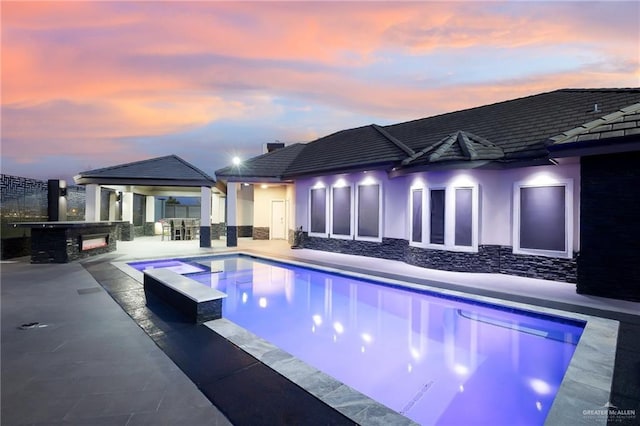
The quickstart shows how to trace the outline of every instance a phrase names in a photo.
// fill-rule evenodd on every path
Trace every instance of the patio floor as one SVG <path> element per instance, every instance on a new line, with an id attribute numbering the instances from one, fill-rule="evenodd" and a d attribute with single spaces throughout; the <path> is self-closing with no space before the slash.
<path id="1" fill-rule="evenodd" d="M 271 386 L 263 389 L 249 381 L 236 392 L 270 392 L 270 410 L 260 419 L 260 407 L 247 407 L 246 401 L 225 401 L 224 414 L 209 401 L 222 401 L 232 391 L 233 383 L 227 379 L 226 388 L 221 389 L 224 377 L 205 370 L 181 349 L 198 341 L 204 331 L 185 324 L 160 307 L 149 309 L 140 285 L 111 266 L 112 261 L 194 255 L 227 251 L 223 241 L 216 241 L 211 249 L 198 248 L 198 241 L 160 241 L 160 237 L 143 237 L 131 242 L 118 242 L 118 250 L 113 253 L 65 265 L 31 265 L 27 257 L 2 263 L 2 388 L 2 424 L 189 424 L 198 425 L 275 423 L 282 424 L 348 424 L 348 420 L 307 398 L 303 392 L 299 395 L 260 364 L 236 352 L 229 342 L 218 341 L 206 350 L 209 356 L 231 351 L 224 359 L 233 359 L 240 364 L 232 366 L 237 384 L 243 380 L 244 371 L 260 372 Z M 620 409 L 640 411 L 640 304 L 575 294 L 575 285 L 502 275 L 455 273 L 423 269 L 400 262 L 308 250 L 291 250 L 284 241 L 259 241 L 240 239 L 238 249 L 392 278 L 541 306 L 615 319 L 620 321 L 611 403 Z M 638 416 L 614 424 L 637 424 Z M 280 395 L 283 405 L 273 403 Z M 34 322 L 40 323 L 31 327 L 19 327 Z M 207 345 L 212 342 L 207 334 Z"/>

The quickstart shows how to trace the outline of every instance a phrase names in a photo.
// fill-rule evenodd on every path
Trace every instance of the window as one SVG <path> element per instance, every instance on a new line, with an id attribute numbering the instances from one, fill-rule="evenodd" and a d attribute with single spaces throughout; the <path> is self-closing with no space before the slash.
<path id="1" fill-rule="evenodd" d="M 455 246 L 473 246 L 473 193 L 472 188 L 455 188 Z"/>
<path id="2" fill-rule="evenodd" d="M 310 192 L 309 213 L 310 222 L 309 229 L 310 235 L 327 237 L 327 230 L 326 223 L 327 211 L 326 188 L 322 187 L 317 187 L 315 188 L 311 188 Z"/>
<path id="3" fill-rule="evenodd" d="M 445 189 L 432 189 L 430 192 L 430 236 L 429 240 L 431 244 L 445 244 Z"/>
<path id="4" fill-rule="evenodd" d="M 573 192 L 572 181 L 567 180 L 546 185 L 529 185 L 519 182 L 514 185 L 514 227 L 513 231 L 514 253 L 546 255 L 556 257 L 572 257 L 573 226 L 572 219 L 573 215 L 572 202 Z"/>
<path id="5" fill-rule="evenodd" d="M 411 204 L 411 242 L 417 243 L 421 243 L 423 241 L 422 236 L 423 228 L 422 224 L 423 208 L 423 190 L 420 188 L 416 189 L 412 189 Z"/>
<path id="6" fill-rule="evenodd" d="M 352 194 L 351 196 L 352 190 L 351 186 L 334 186 L 332 189 L 332 193 L 331 236 L 338 238 L 352 238 Z"/>
<path id="7" fill-rule="evenodd" d="M 357 238 L 364 240 L 381 241 L 381 195 L 380 184 L 376 183 L 369 183 L 367 184 L 359 184 L 357 187 Z"/>
<path id="8" fill-rule="evenodd" d="M 414 246 L 448 250 L 476 252 L 478 248 L 479 198 L 479 187 L 474 183 L 469 186 L 459 186 L 455 185 L 424 187 L 412 187 L 410 191 L 409 244 Z"/>

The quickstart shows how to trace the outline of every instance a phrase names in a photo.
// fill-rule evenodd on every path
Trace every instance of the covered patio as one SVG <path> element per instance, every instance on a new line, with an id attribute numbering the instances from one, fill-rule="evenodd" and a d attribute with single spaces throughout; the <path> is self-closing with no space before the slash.
<path id="1" fill-rule="evenodd" d="M 104 168 L 81 172 L 74 179 L 76 184 L 86 186 L 85 220 L 89 222 L 110 221 L 123 221 L 120 238 L 124 241 L 129 241 L 142 236 L 162 235 L 162 239 L 176 240 L 195 239 L 199 240 L 200 247 L 211 247 L 211 240 L 219 239 L 225 228 L 225 193 L 213 178 L 176 155 L 170 155 L 136 162 L 127 163 Z M 195 197 L 200 199 L 200 211 L 195 215 L 187 208 L 181 213 L 172 213 L 171 218 L 167 216 L 169 200 L 176 200 L 183 197 Z"/>

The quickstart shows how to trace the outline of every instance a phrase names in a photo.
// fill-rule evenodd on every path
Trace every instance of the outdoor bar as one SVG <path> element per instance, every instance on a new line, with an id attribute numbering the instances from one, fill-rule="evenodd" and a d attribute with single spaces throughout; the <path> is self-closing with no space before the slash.
<path id="1" fill-rule="evenodd" d="M 28 222 L 14 223 L 13 227 L 31 228 L 31 263 L 66 263 L 96 255 L 116 251 L 116 242 L 119 232 L 119 226 L 124 222 L 118 221 L 102 221 L 96 222 L 74 221 L 60 221 L 56 222 Z"/>

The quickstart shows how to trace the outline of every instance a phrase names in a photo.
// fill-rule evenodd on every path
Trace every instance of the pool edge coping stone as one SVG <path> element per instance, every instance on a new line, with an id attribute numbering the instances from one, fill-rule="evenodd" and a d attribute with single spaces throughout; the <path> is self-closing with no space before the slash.
<path id="1" fill-rule="evenodd" d="M 225 318 L 207 321 L 203 325 L 230 341 L 263 363 L 358 424 L 403 425 L 419 425 L 416 422 L 365 395 L 312 366 Z M 328 392 L 321 392 L 322 386 L 328 382 L 334 383 Z"/>

